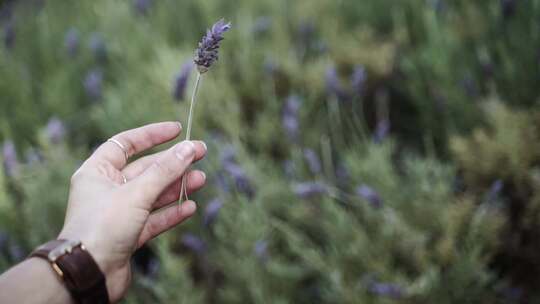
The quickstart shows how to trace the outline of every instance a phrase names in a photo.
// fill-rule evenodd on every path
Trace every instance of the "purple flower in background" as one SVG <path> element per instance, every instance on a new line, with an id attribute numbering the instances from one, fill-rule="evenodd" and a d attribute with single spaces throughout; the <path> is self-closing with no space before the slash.
<path id="1" fill-rule="evenodd" d="M 204 226 L 210 226 L 214 222 L 218 215 L 220 210 L 223 206 L 223 201 L 219 198 L 215 198 L 207 204 L 207 205 L 204 212 L 203 221 Z"/>
<path id="2" fill-rule="evenodd" d="M 269 257 L 268 252 L 268 242 L 265 240 L 259 240 L 255 243 L 253 251 L 254 250 L 255 257 L 256 256 L 261 262 L 265 262 L 267 261 Z"/>
<path id="3" fill-rule="evenodd" d="M 13 176 L 17 173 L 19 165 L 19 163 L 16 149 L 15 145 L 12 140 L 9 140 L 5 141 L 2 147 L 2 151 L 3 163 L 5 171 L 7 176 Z"/>
<path id="4" fill-rule="evenodd" d="M 173 96 L 174 100 L 179 101 L 183 100 L 185 96 L 185 93 L 186 89 L 193 66 L 193 62 L 189 61 L 182 66 L 180 71 L 177 75 L 175 79 L 174 85 Z"/>
<path id="5" fill-rule="evenodd" d="M 296 141 L 298 137 L 299 133 L 299 111 L 301 102 L 299 97 L 295 95 L 291 95 L 286 99 L 284 107 L 282 111 L 282 126 L 290 140 Z"/>
<path id="6" fill-rule="evenodd" d="M 249 197 L 252 197 L 254 193 L 254 190 L 249 179 L 248 178 L 243 168 L 237 164 L 233 163 L 224 163 L 224 170 L 231 176 L 235 183 L 236 187 L 238 191 L 245 194 Z"/>
<path id="7" fill-rule="evenodd" d="M 316 174 L 314 175 L 320 174 L 322 169 L 321 162 L 318 156 L 314 150 L 307 148 L 303 150 L 304 157 L 312 174 Z"/>
<path id="8" fill-rule="evenodd" d="M 134 0 L 133 5 L 136 12 L 140 15 L 146 15 L 148 12 L 153 3 L 153 1 L 151 0 Z"/>
<path id="9" fill-rule="evenodd" d="M 336 69 L 335 66 L 332 66 L 328 67 L 325 74 L 325 78 L 327 94 L 330 96 L 336 96 L 339 101 L 343 101 L 347 99 L 347 97 L 348 97 L 346 93 L 343 89 Z"/>
<path id="10" fill-rule="evenodd" d="M 515 13 L 517 4 L 517 0 L 500 0 L 501 12 L 502 16 L 506 19 L 512 17 Z"/>
<path id="11" fill-rule="evenodd" d="M 382 207 L 382 200 L 378 193 L 375 190 L 368 186 L 364 184 L 365 185 L 360 185 L 356 190 L 357 195 L 369 202 L 371 206 L 375 208 L 379 208 Z"/>
<path id="12" fill-rule="evenodd" d="M 65 36 L 64 41 L 64 46 L 69 56 L 73 57 L 77 55 L 79 48 L 80 40 L 80 36 L 79 32 L 76 28 L 72 28 L 70 29 L 69 29 Z"/>
<path id="13" fill-rule="evenodd" d="M 218 171 L 215 175 L 216 183 L 219 188 L 223 191 L 227 193 L 229 193 L 231 189 L 230 188 L 229 184 L 225 175 L 225 172 L 221 171 Z"/>
<path id="14" fill-rule="evenodd" d="M 390 131 L 390 121 L 387 119 L 383 119 L 379 121 L 378 120 L 375 131 L 373 135 L 373 139 L 375 143 L 381 143 L 388 135 Z"/>
<path id="15" fill-rule="evenodd" d="M 84 88 L 88 97 L 94 101 L 101 99 L 102 95 L 102 88 L 103 74 L 100 69 L 94 69 L 88 72 L 83 82 Z"/>
<path id="16" fill-rule="evenodd" d="M 188 249 L 193 252 L 198 254 L 202 254 L 206 252 L 207 247 L 206 242 L 197 236 L 190 233 L 187 233 L 182 236 L 181 240 L 181 244 Z"/>
<path id="17" fill-rule="evenodd" d="M 15 30 L 13 25 L 10 21 L 9 23 L 7 23 L 4 29 L 4 44 L 7 49 L 11 49 L 14 45 L 16 36 Z"/>
<path id="18" fill-rule="evenodd" d="M 320 196 L 328 193 L 328 188 L 325 184 L 318 182 L 302 182 L 304 183 L 299 183 L 293 186 L 293 192 L 299 197 L 303 199 L 307 199 Z"/>
<path id="19" fill-rule="evenodd" d="M 218 51 L 220 46 L 220 42 L 224 39 L 223 34 L 231 28 L 231 24 L 224 21 L 224 19 L 222 19 L 217 22 L 208 30 L 206 34 L 199 43 L 194 60 L 194 61 L 197 66 L 198 70 L 201 74 L 207 72 L 213 63 L 218 60 Z"/>
<path id="20" fill-rule="evenodd" d="M 108 56 L 107 54 L 107 50 L 105 42 L 102 36 L 98 33 L 93 33 L 91 36 L 89 44 L 90 50 L 93 52 L 94 56 L 98 62 L 104 62 L 106 61 Z"/>
<path id="21" fill-rule="evenodd" d="M 396 284 L 388 283 L 373 282 L 368 286 L 368 290 L 372 293 L 379 296 L 387 297 L 393 299 L 400 299 L 404 296 L 404 292 L 402 287 Z"/>
<path id="22" fill-rule="evenodd" d="M 488 203 L 493 202 L 498 198 L 504 187 L 504 184 L 502 180 L 498 179 L 492 184 L 486 196 L 486 202 Z"/>
<path id="23" fill-rule="evenodd" d="M 443 13 L 446 8 L 446 2 L 443 0 L 428 0 L 428 5 L 437 13 Z"/>
<path id="24" fill-rule="evenodd" d="M 220 161 L 225 165 L 231 163 L 236 163 L 236 151 L 233 145 L 227 145 L 221 149 L 220 154 Z"/>
<path id="25" fill-rule="evenodd" d="M 348 182 L 350 179 L 350 175 L 349 171 L 346 166 L 342 163 L 339 163 L 336 167 L 335 171 L 335 175 L 338 181 L 338 183 L 343 185 L 348 184 Z"/>
<path id="26" fill-rule="evenodd" d="M 314 24 L 310 21 L 303 21 L 299 24 L 298 29 L 298 41 L 301 43 L 300 47 L 302 47 L 304 52 L 311 47 L 312 43 L 314 39 L 316 29 Z"/>
<path id="27" fill-rule="evenodd" d="M 9 254 L 12 260 L 13 261 L 18 262 L 23 260 L 27 255 L 20 245 L 12 243 L 9 247 Z"/>
<path id="28" fill-rule="evenodd" d="M 365 82 L 366 84 L 367 75 L 366 71 L 364 67 L 360 65 L 356 65 L 354 68 L 351 78 L 351 85 L 353 90 L 353 94 L 357 95 L 358 96 L 362 96 L 364 92 Z"/>
<path id="29" fill-rule="evenodd" d="M 51 143 L 56 144 L 62 142 L 66 134 L 66 128 L 64 124 L 61 120 L 56 117 L 52 117 L 48 122 L 45 129 L 47 137 Z"/>

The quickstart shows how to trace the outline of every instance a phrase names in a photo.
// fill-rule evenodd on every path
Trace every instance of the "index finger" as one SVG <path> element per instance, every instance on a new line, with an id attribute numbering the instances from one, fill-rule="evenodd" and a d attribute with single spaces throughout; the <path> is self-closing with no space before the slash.
<path id="1" fill-rule="evenodd" d="M 127 164 L 126 155 L 130 157 L 153 147 L 169 141 L 177 137 L 182 130 L 180 122 L 161 122 L 147 125 L 137 128 L 125 131 L 111 137 L 122 145 L 125 151 L 118 145 L 113 142 L 108 141 L 100 145 L 88 160 L 89 162 L 104 161 L 108 162 L 116 169 L 121 170 Z"/>

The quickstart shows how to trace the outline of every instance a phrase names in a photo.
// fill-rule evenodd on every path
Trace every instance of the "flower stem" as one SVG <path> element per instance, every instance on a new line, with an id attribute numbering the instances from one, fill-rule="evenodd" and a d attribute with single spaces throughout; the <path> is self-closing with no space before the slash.
<path id="1" fill-rule="evenodd" d="M 189 113 L 188 118 L 188 122 L 185 141 L 186 140 L 190 140 L 193 116 L 193 112 L 196 101 L 196 98 L 200 84 L 202 79 L 202 75 L 198 71 L 196 82 L 193 91 L 190 103 Z M 184 196 L 187 201 L 188 199 L 186 185 L 186 181 L 185 174 L 182 178 L 182 182 L 179 199 L 179 201 L 180 205 L 182 201 Z"/>

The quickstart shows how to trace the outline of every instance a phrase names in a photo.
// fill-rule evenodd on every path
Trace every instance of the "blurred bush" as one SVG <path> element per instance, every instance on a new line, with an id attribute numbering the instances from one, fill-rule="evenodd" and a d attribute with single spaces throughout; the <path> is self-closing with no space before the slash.
<path id="1" fill-rule="evenodd" d="M 199 165 L 208 172 L 209 186 L 196 196 L 201 211 L 188 223 L 156 239 L 136 253 L 133 262 L 138 272 L 125 303 L 535 303 L 540 297 L 535 281 L 540 272 L 538 201 L 538 92 L 540 55 L 540 1 L 349 0 L 171 1 L 27 1 L 3 1 L 0 15 L 3 43 L 0 53 L 0 134 L 3 173 L 0 177 L 0 271 L 23 258 L 35 246 L 57 235 L 62 223 L 70 175 L 98 144 L 116 132 L 154 121 L 186 120 L 192 76 L 186 88 L 177 87 L 179 76 L 206 27 L 222 16 L 235 26 L 225 39 L 219 63 L 205 78 L 195 114 L 194 136 L 209 142 L 209 156 Z"/>

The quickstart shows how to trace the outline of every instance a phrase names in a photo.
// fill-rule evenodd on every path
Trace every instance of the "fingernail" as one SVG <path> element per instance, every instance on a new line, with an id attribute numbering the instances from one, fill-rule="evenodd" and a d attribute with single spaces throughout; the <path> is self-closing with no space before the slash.
<path id="1" fill-rule="evenodd" d="M 176 151 L 176 156 L 181 159 L 185 159 L 190 158 L 194 155 L 195 152 L 194 145 L 191 141 L 183 141 L 177 145 L 175 149 Z"/>
<path id="2" fill-rule="evenodd" d="M 204 180 L 206 180 L 206 176 L 205 172 L 201 171 L 200 170 L 201 175 L 202 175 Z"/>
<path id="3" fill-rule="evenodd" d="M 199 141 L 199 143 L 203 146 L 205 151 L 207 151 L 207 147 L 204 141 Z"/>
<path id="4" fill-rule="evenodd" d="M 179 122 L 177 122 L 177 123 L 179 127 L 181 131 L 182 129 L 182 124 Z"/>

